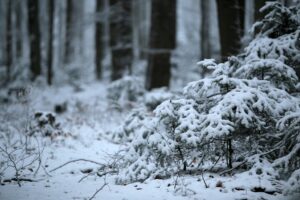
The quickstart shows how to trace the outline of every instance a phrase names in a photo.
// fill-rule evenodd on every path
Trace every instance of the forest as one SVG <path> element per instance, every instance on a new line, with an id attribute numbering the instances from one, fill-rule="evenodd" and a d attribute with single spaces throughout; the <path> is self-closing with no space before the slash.
<path id="1" fill-rule="evenodd" d="M 180 200 L 300 200 L 300 0 L 0 0 L 0 200 L 64 200 L 68 199 L 79 200 L 105 199 L 118 200 L 165 200 L 169 199 Z"/>

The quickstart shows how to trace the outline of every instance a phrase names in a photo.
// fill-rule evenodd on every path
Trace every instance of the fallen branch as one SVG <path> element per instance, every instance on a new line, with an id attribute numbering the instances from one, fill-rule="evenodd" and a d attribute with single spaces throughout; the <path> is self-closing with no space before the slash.
<path id="1" fill-rule="evenodd" d="M 225 170 L 218 175 L 222 175 L 230 172 L 239 167 L 248 162 L 247 158 L 246 160 L 242 162 L 234 167 L 231 168 L 227 170 Z"/>
<path id="2" fill-rule="evenodd" d="M 114 174 L 119 172 L 115 170 L 110 170 L 112 171 L 109 171 L 101 173 L 97 172 L 97 176 L 101 177 L 106 175 L 109 174 Z"/>
<path id="3" fill-rule="evenodd" d="M 100 163 L 96 161 L 85 159 L 74 159 L 76 160 L 72 160 L 65 163 L 49 171 L 51 172 L 55 171 L 71 163 L 82 161 L 84 162 L 88 162 L 102 166 L 102 167 L 105 166 L 103 163 Z"/>
<path id="4" fill-rule="evenodd" d="M 19 178 L 4 179 L 3 182 L 5 183 L 6 182 L 10 182 L 14 181 L 19 182 L 23 181 L 24 182 L 37 182 L 37 180 L 34 180 L 26 178 L 21 178 L 17 177 Z"/>

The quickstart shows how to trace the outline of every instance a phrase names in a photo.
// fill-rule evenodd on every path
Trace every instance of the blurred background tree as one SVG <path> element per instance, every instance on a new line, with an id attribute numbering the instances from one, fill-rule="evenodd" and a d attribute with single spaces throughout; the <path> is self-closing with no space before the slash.
<path id="1" fill-rule="evenodd" d="M 45 85 L 90 82 L 94 80 L 111 81 L 121 78 L 127 75 L 136 75 L 144 79 L 145 88 L 149 89 L 161 87 L 169 87 L 176 88 L 201 77 L 195 70 L 197 61 L 206 58 L 213 58 L 218 61 L 225 61 L 229 56 L 238 54 L 248 40 L 243 38 L 252 37 L 249 33 L 251 23 L 262 18 L 262 14 L 259 10 L 264 4 L 266 0 L 217 0 L 213 1 L 205 0 L 150 0 L 46 0 L 0 0 L 0 67 L 1 85 L 6 86 L 13 83 L 41 80 Z M 284 5 L 296 4 L 289 0 L 283 0 Z"/>

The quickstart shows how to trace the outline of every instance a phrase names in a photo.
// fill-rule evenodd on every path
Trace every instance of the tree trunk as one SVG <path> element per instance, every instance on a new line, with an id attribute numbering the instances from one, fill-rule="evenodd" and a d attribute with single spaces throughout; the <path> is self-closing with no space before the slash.
<path id="1" fill-rule="evenodd" d="M 48 25 L 49 29 L 48 47 L 48 63 L 47 80 L 48 84 L 50 85 L 52 84 L 53 72 L 53 68 L 52 64 L 53 58 L 53 38 L 54 32 L 53 34 L 53 29 L 54 23 L 53 25 L 54 19 L 54 0 L 48 0 L 48 9 L 49 19 L 48 17 L 49 23 Z"/>
<path id="2" fill-rule="evenodd" d="M 210 0 L 201 0 L 201 37 L 200 35 L 201 41 L 201 60 L 208 58 L 211 58 L 211 54 L 210 37 L 210 33 L 209 31 L 211 22 L 210 17 Z"/>
<path id="3" fill-rule="evenodd" d="M 7 82 L 9 82 L 10 81 L 12 60 L 12 25 L 11 27 L 12 22 L 11 18 L 12 14 L 12 1 L 8 0 L 7 10 L 6 17 L 6 53 L 6 64 Z"/>
<path id="4" fill-rule="evenodd" d="M 254 3 L 255 10 L 254 13 L 254 17 L 255 21 L 258 21 L 263 19 L 265 14 L 266 13 L 263 13 L 259 11 L 261 7 L 262 8 L 264 6 L 267 0 L 255 0 Z"/>
<path id="5" fill-rule="evenodd" d="M 71 45 L 72 39 L 72 22 L 73 4 L 73 0 L 67 0 L 66 7 L 66 24 L 65 47 L 64 58 L 64 62 L 65 64 L 69 64 L 71 60 L 71 55 L 73 54 L 72 43 Z"/>
<path id="6" fill-rule="evenodd" d="M 165 1 L 157 0 L 152 0 L 151 11 L 151 16 L 150 39 L 149 48 L 148 53 L 148 63 L 146 85 L 147 89 L 157 88 L 165 86 L 169 86 L 169 84 L 171 73 L 171 67 L 170 58 L 172 50 L 175 48 L 176 44 L 176 0 L 163 0 Z"/>
<path id="7" fill-rule="evenodd" d="M 18 2 L 15 2 L 16 16 L 16 41 L 15 39 L 16 45 L 16 55 L 17 59 L 20 59 L 22 56 L 22 19 L 23 15 L 22 10 L 22 6 L 20 1 L 16 1 Z"/>
<path id="8" fill-rule="evenodd" d="M 144 51 L 148 48 L 149 42 L 150 22 L 151 8 L 150 10 L 151 5 L 151 1 L 147 0 L 137 0 L 138 2 L 138 8 L 139 8 L 138 12 L 139 24 L 138 31 L 138 35 L 139 53 L 140 59 L 147 59 L 147 53 Z"/>
<path id="9" fill-rule="evenodd" d="M 233 151 L 232 146 L 232 139 L 227 139 L 226 141 L 227 149 L 227 153 L 226 151 L 227 157 L 227 167 L 230 169 L 233 167 L 232 162 Z"/>
<path id="10" fill-rule="evenodd" d="M 112 62 L 112 67 L 111 80 L 115 80 L 121 78 L 127 71 L 131 74 L 131 68 L 133 56 L 132 43 L 132 0 L 110 0 L 110 42 Z"/>
<path id="11" fill-rule="evenodd" d="M 39 7 L 38 0 L 28 0 L 28 27 L 30 42 L 30 68 L 32 75 L 31 80 L 34 81 L 41 73 L 41 69 L 40 62 L 41 58 L 40 39 L 40 33 L 38 11 Z"/>
<path id="12" fill-rule="evenodd" d="M 221 46 L 221 56 L 223 61 L 227 60 L 227 57 L 238 54 L 241 48 L 241 39 L 243 35 L 244 27 L 244 0 L 217 0 L 219 26 Z"/>
<path id="13" fill-rule="evenodd" d="M 100 80 L 102 76 L 102 63 L 104 52 L 104 46 L 103 39 L 104 31 L 103 16 L 104 0 L 96 0 L 96 16 L 95 35 L 95 68 L 96 66 L 95 72 L 96 70 L 96 76 L 97 80 Z"/>

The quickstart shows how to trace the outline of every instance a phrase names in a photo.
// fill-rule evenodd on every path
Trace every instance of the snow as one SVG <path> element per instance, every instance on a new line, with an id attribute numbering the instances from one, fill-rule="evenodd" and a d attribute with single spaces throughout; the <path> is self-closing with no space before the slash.
<path id="1" fill-rule="evenodd" d="M 9 183 L 5 183 L 0 186 L 0 199 L 6 200 L 25 199 L 29 200 L 42 199 L 87 199 L 93 195 L 95 191 L 103 185 L 104 181 L 104 177 L 99 177 L 96 175 L 91 175 L 79 182 L 80 179 L 85 175 L 80 171 L 91 168 L 95 172 L 99 166 L 92 163 L 82 162 L 78 162 L 72 163 L 50 173 L 50 170 L 70 160 L 82 158 L 93 160 L 102 163 L 110 161 L 111 155 L 124 148 L 122 145 L 113 143 L 102 137 L 105 131 L 117 126 L 124 117 L 112 112 L 104 114 L 108 108 L 104 83 L 81 87 L 83 90 L 79 92 L 70 87 L 52 88 L 43 89 L 33 88 L 29 99 L 33 99 L 33 103 L 28 106 L 32 112 L 43 110 L 45 112 L 52 112 L 55 103 L 68 102 L 68 109 L 66 113 L 56 115 L 58 121 L 63 123 L 62 129 L 71 133 L 71 137 L 60 137 L 56 138 L 51 142 L 49 138 L 42 138 L 38 137 L 44 148 L 43 155 L 43 166 L 48 165 L 46 169 L 51 175 L 50 177 L 41 170 L 35 177 L 27 169 L 26 176 L 38 182 L 21 182 L 21 188 L 15 182 Z M 281 194 L 272 195 L 250 191 L 251 186 L 257 185 L 259 180 L 253 178 L 247 174 L 243 174 L 231 176 L 221 176 L 211 173 L 204 173 L 204 179 L 210 188 L 205 188 L 202 178 L 198 175 L 191 176 L 187 175 L 177 177 L 175 176 L 164 180 L 151 178 L 142 183 L 138 182 L 124 185 L 115 184 L 115 175 L 107 175 L 105 181 L 109 184 L 97 194 L 95 199 L 141 199 L 176 199 L 239 199 L 244 198 L 257 199 L 262 198 L 271 199 L 281 199 Z M 13 171 L 5 171 L 4 178 L 11 178 L 13 175 Z M 224 188 L 215 187 L 218 181 L 222 181 Z M 16 109 L 15 107 L 20 105 L 14 104 L 11 108 L 7 108 L 7 111 Z M 83 104 L 85 109 L 82 110 L 78 104 Z M 151 171 L 151 164 L 146 166 Z"/>
<path id="2" fill-rule="evenodd" d="M 181 91 L 176 93 L 165 88 L 145 91 L 143 79 L 146 63 L 135 61 L 135 76 L 126 76 L 109 84 L 104 82 L 81 83 L 92 80 L 92 58 L 81 62 L 77 60 L 61 69 L 56 66 L 55 86 L 46 86 L 45 80 L 41 77 L 31 85 L 24 85 L 24 80 L 15 81 L 7 88 L 0 91 L 0 199 L 8 200 L 21 199 L 89 199 L 95 195 L 95 199 L 189 199 L 299 199 L 300 190 L 299 152 L 300 148 L 300 120 L 299 81 L 294 70 L 300 64 L 299 43 L 299 5 L 289 9 L 276 2 L 269 2 L 262 10 L 269 11 L 264 20 L 252 26 L 254 32 L 256 27 L 260 31 L 240 55 L 229 57 L 227 62 L 219 63 L 214 59 L 206 59 L 197 63 L 197 67 L 193 70 L 194 60 L 199 54 L 199 48 L 189 48 L 193 42 L 199 43 L 199 31 L 191 31 L 199 21 L 189 17 L 194 15 L 199 17 L 193 1 L 187 2 L 180 0 L 178 9 L 180 30 L 178 36 L 179 47 L 175 53 L 171 62 L 180 66 L 172 68 L 172 89 L 179 90 L 176 86 L 195 79 L 202 79 L 190 83 Z M 84 56 L 91 54 L 93 41 L 89 40 L 84 46 Z M 93 37 L 91 24 L 84 33 Z M 91 10 L 93 3 L 86 3 Z M 210 38 L 216 38 L 217 30 Z M 214 45 L 214 51 L 220 47 Z M 197 72 L 191 76 L 191 71 Z M 63 86 L 67 82 L 71 85 Z"/>

